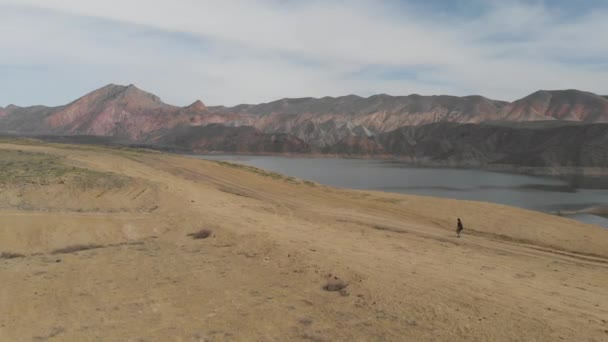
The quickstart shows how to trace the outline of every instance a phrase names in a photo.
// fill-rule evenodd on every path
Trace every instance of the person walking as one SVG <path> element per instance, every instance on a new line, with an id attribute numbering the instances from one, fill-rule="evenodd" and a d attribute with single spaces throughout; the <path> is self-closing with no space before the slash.
<path id="1" fill-rule="evenodd" d="M 461 231 L 463 230 L 463 225 L 460 218 L 458 218 L 457 221 L 457 228 L 456 233 L 457 231 L 457 237 L 460 238 Z"/>

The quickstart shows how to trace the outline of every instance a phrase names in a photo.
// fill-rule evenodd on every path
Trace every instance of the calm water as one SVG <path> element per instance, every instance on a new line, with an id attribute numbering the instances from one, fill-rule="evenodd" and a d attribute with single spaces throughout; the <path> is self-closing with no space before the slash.
<path id="1" fill-rule="evenodd" d="M 551 178 L 472 170 L 412 167 L 398 162 L 375 160 L 316 158 L 293 158 L 270 156 L 205 155 L 196 157 L 207 159 L 233 161 L 336 187 L 372 190 L 491 202 L 520 207 L 545 212 L 556 212 L 562 210 L 578 210 L 591 207 L 608 205 L 608 190 L 576 188 L 567 181 Z M 589 214 L 577 214 L 569 217 L 582 221 L 608 227 L 608 218 Z"/>

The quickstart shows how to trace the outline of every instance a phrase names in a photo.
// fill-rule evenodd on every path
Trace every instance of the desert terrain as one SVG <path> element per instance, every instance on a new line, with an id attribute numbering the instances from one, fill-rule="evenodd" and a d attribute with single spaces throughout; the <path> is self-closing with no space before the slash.
<path id="1" fill-rule="evenodd" d="M 208 161 L 145 150 L 43 143 L 32 140 L 0 140 L 0 341 L 608 341 L 608 230 L 564 218 L 493 204 L 333 188 L 241 165 Z M 456 238 L 454 230 L 458 216 L 466 226 L 462 238 Z"/>

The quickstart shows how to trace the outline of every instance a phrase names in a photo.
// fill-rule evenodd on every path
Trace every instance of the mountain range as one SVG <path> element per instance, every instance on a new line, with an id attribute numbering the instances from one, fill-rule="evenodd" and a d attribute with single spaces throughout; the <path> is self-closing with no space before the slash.
<path id="1" fill-rule="evenodd" d="M 412 160 L 447 163 L 451 165 L 476 165 L 499 164 L 540 167 L 571 166 L 608 167 L 608 153 L 604 147 L 608 141 L 608 97 L 577 90 L 538 91 L 514 102 L 498 101 L 479 96 L 392 96 L 381 94 L 365 98 L 354 95 L 317 98 L 288 98 L 256 105 L 244 104 L 231 107 L 207 106 L 198 100 L 184 107 L 166 104 L 157 96 L 139 89 L 133 85 L 124 86 L 110 84 L 63 106 L 54 107 L 40 106 L 22 107 L 11 105 L 0 109 L 0 132 L 24 135 L 85 136 L 103 136 L 117 142 L 143 144 L 196 152 L 274 153 L 311 153 L 367 156 L 372 155 L 393 156 Z"/>

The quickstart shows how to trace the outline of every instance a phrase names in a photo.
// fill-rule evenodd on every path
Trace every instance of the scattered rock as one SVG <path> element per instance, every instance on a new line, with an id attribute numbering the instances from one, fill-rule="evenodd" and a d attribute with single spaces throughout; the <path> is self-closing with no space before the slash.
<path id="1" fill-rule="evenodd" d="M 208 238 L 212 234 L 211 230 L 206 229 L 202 229 L 198 231 L 193 233 L 188 234 L 187 236 L 191 237 L 193 239 L 204 239 Z"/>
<path id="2" fill-rule="evenodd" d="M 303 318 L 298 321 L 298 322 L 303 325 L 307 326 L 312 325 L 313 321 L 311 319 L 307 318 Z"/>
<path id="3" fill-rule="evenodd" d="M 323 287 L 324 290 L 332 292 L 339 291 L 340 291 L 344 289 L 348 286 L 348 284 L 342 280 L 336 277 L 329 279 Z"/>

